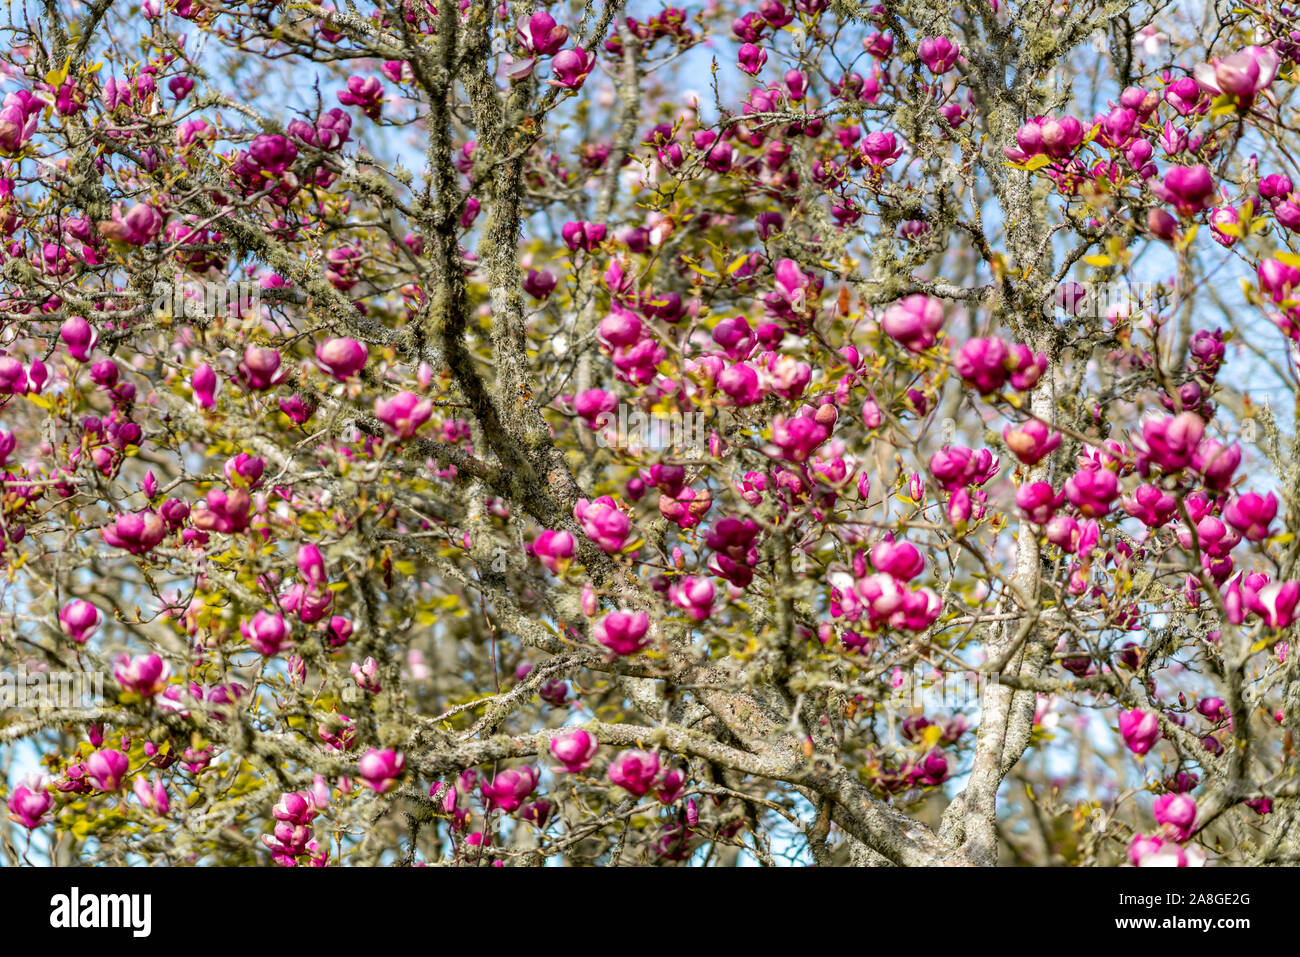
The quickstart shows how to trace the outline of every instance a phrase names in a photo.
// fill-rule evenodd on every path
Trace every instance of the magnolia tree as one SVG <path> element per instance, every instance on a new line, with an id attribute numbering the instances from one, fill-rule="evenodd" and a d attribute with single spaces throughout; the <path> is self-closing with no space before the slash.
<path id="1" fill-rule="evenodd" d="M 1294 193 L 1300 13 L 1266 0 L 1223 9 L 1118 0 L 782 1 L 661 8 L 652 3 L 381 0 L 96 0 L 10 4 L 0 69 L 0 386 L 3 846 L 9 861 L 204 864 L 1172 864 L 1294 862 L 1300 837 L 1293 734 L 1300 729 L 1300 670 L 1287 648 L 1300 599 L 1300 547 L 1285 521 L 1300 503 L 1294 420 L 1300 323 L 1300 193 Z"/>

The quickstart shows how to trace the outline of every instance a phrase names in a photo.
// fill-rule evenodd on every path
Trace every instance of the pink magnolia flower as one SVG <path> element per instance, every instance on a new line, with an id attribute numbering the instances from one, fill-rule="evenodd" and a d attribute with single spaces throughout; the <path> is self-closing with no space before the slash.
<path id="1" fill-rule="evenodd" d="M 557 24 L 553 17 L 545 11 L 539 11 L 532 14 L 526 23 L 521 18 L 518 29 L 518 37 L 525 50 L 537 56 L 551 56 L 559 52 L 568 38 L 568 31 L 566 27 Z"/>
<path id="2" fill-rule="evenodd" d="M 1084 468 L 1074 474 L 1065 484 L 1064 491 L 1070 502 L 1084 515 L 1091 518 L 1099 518 L 1105 516 L 1110 510 L 1114 500 L 1119 496 L 1119 485 L 1117 477 L 1111 470 L 1103 468 Z"/>
<path id="3" fill-rule="evenodd" d="M 1163 794 L 1156 798 L 1153 805 L 1153 811 L 1156 821 L 1163 826 L 1166 833 L 1171 839 L 1180 843 L 1187 841 L 1193 831 L 1197 812 L 1196 802 L 1188 795 L 1181 793 Z"/>
<path id="4" fill-rule="evenodd" d="M 1000 461 L 987 449 L 975 450 L 960 446 L 945 446 L 929 458 L 929 467 L 939 485 L 950 492 L 984 484 L 998 472 Z M 913 495 L 914 500 L 920 500 L 920 492 Z"/>
<path id="5" fill-rule="evenodd" d="M 660 762 L 656 753 L 639 750 L 625 750 L 619 754 L 609 766 L 608 773 L 610 781 L 635 797 L 641 797 L 651 789 L 660 771 Z"/>
<path id="6" fill-rule="evenodd" d="M 933 345 L 937 340 L 937 334 L 944 324 L 943 304 L 939 299 L 920 294 L 913 294 L 888 307 L 881 321 L 881 327 L 885 333 L 913 352 L 921 352 Z"/>
<path id="7" fill-rule="evenodd" d="M 576 553 L 576 541 L 569 531 L 555 531 L 547 529 L 541 532 L 532 544 L 532 551 L 546 568 L 556 574 L 562 574 Z"/>
<path id="8" fill-rule="evenodd" d="M 10 356 L 0 356 L 0 394 L 25 395 L 29 390 L 29 383 L 27 371 L 20 361 Z"/>
<path id="9" fill-rule="evenodd" d="M 390 398 L 380 398 L 375 400 L 374 411 L 377 418 L 388 426 L 398 438 L 408 439 L 414 436 L 420 427 L 433 415 L 433 405 L 431 400 L 421 398 L 413 392 L 403 390 Z"/>
<path id="10" fill-rule="evenodd" d="M 344 381 L 359 372 L 366 364 L 369 354 L 366 346 L 352 338 L 333 338 L 316 347 L 316 357 L 322 368 L 338 380 Z"/>
<path id="11" fill-rule="evenodd" d="M 633 346 L 643 337 L 643 324 L 636 315 L 622 308 L 616 307 L 597 325 L 597 337 L 601 343 L 611 348 Z"/>
<path id="12" fill-rule="evenodd" d="M 548 298 L 554 290 L 557 284 L 557 280 L 553 273 L 545 269 L 531 269 L 523 281 L 523 289 L 530 296 L 536 299 L 543 300 Z"/>
<path id="13" fill-rule="evenodd" d="M 1257 268 L 1257 276 L 1261 290 L 1279 304 L 1291 298 L 1292 291 L 1300 286 L 1300 269 L 1276 259 L 1261 260 Z"/>
<path id="14" fill-rule="evenodd" d="M 1269 526 L 1277 514 L 1278 503 L 1275 494 L 1270 492 L 1263 496 L 1251 491 L 1238 496 L 1230 502 L 1223 512 L 1224 520 L 1234 528 L 1241 532 L 1246 539 L 1253 542 L 1263 541 L 1270 536 Z"/>
<path id="15" fill-rule="evenodd" d="M 1237 98 L 1243 106 L 1248 106 L 1256 94 L 1266 89 L 1276 76 L 1280 60 L 1276 51 L 1269 47 L 1249 46 L 1223 59 L 1216 58 L 1210 63 L 1201 63 L 1193 68 L 1193 76 L 1203 89 L 1216 96 L 1225 94 Z"/>
<path id="16" fill-rule="evenodd" d="M 362 663 L 352 662 L 349 669 L 355 683 L 360 688 L 372 694 L 377 693 L 381 690 L 381 684 L 378 678 L 378 665 L 373 657 L 367 657 Z"/>
<path id="17" fill-rule="evenodd" d="M 800 313 L 806 308 L 810 290 L 813 285 L 811 277 L 802 272 L 794 260 L 786 258 L 778 261 L 774 269 L 775 283 L 774 292 L 776 299 L 793 313 Z"/>
<path id="18" fill-rule="evenodd" d="M 1256 590 L 1244 591 L 1245 600 L 1248 607 L 1262 618 L 1270 628 L 1285 628 L 1296 620 L 1295 609 L 1300 600 L 1300 581 L 1272 582 Z"/>
<path id="19" fill-rule="evenodd" d="M 65 605 L 58 615 L 58 619 L 64 632 L 70 639 L 78 644 L 85 644 L 98 628 L 102 620 L 102 615 L 92 603 L 77 598 Z"/>
<path id="20" fill-rule="evenodd" d="M 250 345 L 244 349 L 243 359 L 238 366 L 239 379 L 246 388 L 253 391 L 264 391 L 284 380 L 288 373 L 281 368 L 281 356 L 277 350 Z"/>
<path id="21" fill-rule="evenodd" d="M 345 89 L 336 94 L 339 102 L 344 105 L 358 106 L 366 116 L 375 121 L 380 119 L 383 103 L 383 86 L 381 81 L 374 77 L 364 77 L 353 75 L 348 78 Z"/>
<path id="22" fill-rule="evenodd" d="M 132 657 L 123 654 L 116 657 L 113 672 L 115 680 L 126 690 L 149 699 L 162 691 L 171 672 L 170 667 L 158 654 L 152 654 Z"/>
<path id="23" fill-rule="evenodd" d="M 960 52 L 958 45 L 945 36 L 924 38 L 917 47 L 917 54 L 920 60 L 936 75 L 940 75 L 952 69 L 958 58 Z"/>
<path id="24" fill-rule="evenodd" d="M 876 32 L 863 39 L 863 48 L 874 57 L 881 60 L 888 59 L 892 54 L 894 47 L 893 35 Z"/>
<path id="25" fill-rule="evenodd" d="M 645 647 L 649 642 L 648 632 L 650 621 L 648 613 L 644 612 L 630 613 L 613 610 L 595 625 L 594 634 L 597 641 L 616 655 L 631 655 Z"/>
<path id="26" fill-rule="evenodd" d="M 604 427 L 602 421 L 604 416 L 615 411 L 618 407 L 618 396 L 599 388 L 594 388 L 575 394 L 571 400 L 572 408 L 585 422 L 588 427 L 594 430 Z M 603 420 L 607 422 L 612 421 L 612 417 Z"/>
<path id="27" fill-rule="evenodd" d="M 898 143 L 893 133 L 874 131 L 864 137 L 860 150 L 864 159 L 873 167 L 882 168 L 894 164 L 904 151 L 903 145 Z"/>
<path id="28" fill-rule="evenodd" d="M 194 401 L 202 409 L 212 408 L 215 404 L 215 395 L 217 388 L 217 378 L 211 366 L 204 363 L 196 367 L 191 379 Z"/>
<path id="29" fill-rule="evenodd" d="M 582 527 L 584 533 L 604 551 L 611 554 L 618 552 L 623 548 L 631 529 L 631 523 L 627 515 L 620 511 L 612 497 L 603 496 L 591 502 L 584 498 L 577 501 L 574 508 L 574 518 Z"/>
<path id="30" fill-rule="evenodd" d="M 789 462 L 798 463 L 804 462 L 830 437 L 831 427 L 817 420 L 814 415 L 803 414 L 790 418 L 778 413 L 773 419 L 771 425 L 773 452 Z"/>
<path id="31" fill-rule="evenodd" d="M 1122 712 L 1119 717 L 1119 729 L 1127 747 L 1135 754 L 1142 755 L 1148 753 L 1159 739 L 1161 733 L 1157 714 L 1139 709 Z"/>
<path id="32" fill-rule="evenodd" d="M 99 223 L 98 232 L 107 238 L 135 246 L 148 245 L 163 229 L 163 215 L 150 204 L 141 203 L 135 205 L 123 215 L 118 207 L 113 208 L 111 221 Z"/>
<path id="33" fill-rule="evenodd" d="M 1081 144 L 1086 134 L 1086 128 L 1075 117 L 1036 117 L 1020 127 L 1016 136 L 1020 154 L 1011 158 L 1019 160 L 1038 155 L 1046 155 L 1056 159 L 1069 158 Z"/>
<path id="34" fill-rule="evenodd" d="M 1228 247 L 1233 246 L 1241 235 L 1241 217 L 1239 212 L 1235 207 L 1227 206 L 1212 209 L 1208 218 L 1214 239 L 1221 245 Z"/>
<path id="35" fill-rule="evenodd" d="M 1135 833 L 1129 845 L 1127 853 L 1130 861 L 1135 866 L 1141 866 L 1144 859 L 1150 855 L 1154 855 L 1161 851 L 1165 841 L 1158 836 L 1145 836 L 1140 833 Z"/>
<path id="36" fill-rule="evenodd" d="M 299 547 L 296 558 L 296 564 L 300 575 L 304 581 L 313 586 L 320 586 L 329 582 L 322 553 L 316 545 L 309 543 L 305 543 Z"/>
<path id="37" fill-rule="evenodd" d="M 902 581 L 910 581 L 925 569 L 925 561 L 919 550 L 909 542 L 895 542 L 891 538 L 877 543 L 871 550 L 869 555 L 872 566 L 878 571 L 886 573 Z"/>
<path id="38" fill-rule="evenodd" d="M 149 781 L 145 779 L 144 775 L 139 775 L 134 779 L 133 786 L 134 793 L 142 805 L 157 816 L 164 817 L 169 813 L 170 804 L 166 788 L 157 772 L 154 772 Z"/>
<path id="39" fill-rule="evenodd" d="M 1015 497 L 1016 505 L 1027 520 L 1036 525 L 1047 525 L 1051 520 L 1056 510 L 1062 503 L 1064 496 L 1056 492 L 1049 482 L 1039 481 L 1025 484 L 1018 488 Z"/>
<path id="40" fill-rule="evenodd" d="M 551 739 L 550 751 L 568 773 L 578 773 L 590 766 L 591 761 L 599 747 L 599 742 L 596 736 L 580 728 L 567 729 Z"/>
<path id="41" fill-rule="evenodd" d="M 0 108 L 0 151 L 11 155 L 20 151 L 36 131 L 44 101 L 34 97 L 26 91 L 7 93 Z M 35 110 L 31 107 L 37 103 Z"/>
<path id="42" fill-rule="evenodd" d="M 245 452 L 241 452 L 227 460 L 223 467 L 224 474 L 231 486 L 253 490 L 260 486 L 266 463 L 263 458 Z"/>
<path id="43" fill-rule="evenodd" d="M 284 612 L 294 614 L 305 624 L 312 624 L 323 619 L 328 611 L 333 600 L 333 593 L 320 585 L 312 585 L 294 584 L 279 599 L 280 608 Z"/>
<path id="44" fill-rule="evenodd" d="M 1027 465 L 1036 465 L 1060 446 L 1062 439 L 1060 434 L 1051 431 L 1047 425 L 1036 419 L 1032 419 L 1018 426 L 1007 426 L 1002 433 L 1007 446 L 1020 461 Z"/>
<path id="45" fill-rule="evenodd" d="M 1204 433 L 1205 422 L 1193 412 L 1184 412 L 1175 416 L 1147 419 L 1143 424 L 1143 442 L 1146 450 L 1139 456 L 1139 469 L 1145 473 L 1152 462 L 1166 472 L 1176 472 L 1192 464 L 1194 455 Z"/>
<path id="46" fill-rule="evenodd" d="M 274 656 L 284 647 L 288 640 L 289 630 L 283 615 L 259 610 L 251 620 L 241 623 L 240 632 L 251 647 L 266 657 Z"/>
<path id="47" fill-rule="evenodd" d="M 252 501 L 246 489 L 237 487 L 228 491 L 217 488 L 209 490 L 204 499 L 196 505 L 191 514 L 191 522 L 196 528 L 227 534 L 239 534 L 247 529 Z"/>
<path id="48" fill-rule="evenodd" d="M 1216 197 L 1213 178 L 1208 168 L 1202 165 L 1188 167 L 1173 167 L 1166 175 L 1163 181 L 1154 181 L 1151 186 L 1152 191 L 1161 199 L 1173 205 L 1180 214 L 1187 217 L 1210 207 Z"/>
<path id="49" fill-rule="evenodd" d="M 508 813 L 517 810 L 528 796 L 535 790 L 539 779 L 539 772 L 530 766 L 499 771 L 491 782 L 483 781 L 480 786 L 481 791 L 487 810 L 501 810 Z"/>
<path id="50" fill-rule="evenodd" d="M 596 56 L 580 48 L 561 50 L 552 60 L 553 80 L 547 81 L 553 85 L 568 89 L 575 89 L 581 86 L 596 64 Z"/>
<path id="51" fill-rule="evenodd" d="M 1018 390 L 1028 390 L 1034 388 L 1047 369 L 1047 357 L 1041 353 L 1035 353 L 1025 344 L 1016 344 L 1009 348 L 1005 364 L 1010 373 L 1009 380 L 1012 387 Z"/>
<path id="52" fill-rule="evenodd" d="M 573 221 L 564 223 L 561 230 L 562 239 L 569 249 L 575 251 L 591 251 L 601 244 L 606 237 L 607 229 L 606 224 L 583 221 Z"/>
<path id="53" fill-rule="evenodd" d="M 669 589 L 669 601 L 686 612 L 689 617 L 697 621 L 702 621 L 711 615 L 716 589 L 711 579 L 699 577 L 685 577 L 673 583 Z"/>
<path id="54" fill-rule="evenodd" d="M 36 781 L 18 785 L 10 795 L 7 804 L 10 820 L 31 831 L 43 824 L 45 816 L 53 807 L 55 797 L 43 786 Z"/>
<path id="55" fill-rule="evenodd" d="M 1125 511 L 1149 527 L 1156 528 L 1165 524 L 1177 513 L 1178 501 L 1173 495 L 1154 485 L 1145 484 L 1137 487 L 1131 495 L 1122 499 L 1122 504 Z"/>
<path id="56" fill-rule="evenodd" d="M 404 755 L 391 749 L 378 750 L 371 748 L 359 761 L 358 770 L 364 784 L 377 794 L 381 794 L 391 789 L 402 775 L 405 767 Z"/>
<path id="57" fill-rule="evenodd" d="M 737 59 L 739 67 L 746 74 L 755 75 L 761 70 L 768 58 L 767 52 L 759 46 L 753 43 L 746 43 L 739 47 Z"/>
<path id="58" fill-rule="evenodd" d="M 763 394 L 759 375 L 752 366 L 744 362 L 739 362 L 728 366 L 716 377 L 717 388 L 726 395 L 734 406 L 745 407 L 762 402 Z"/>
<path id="59" fill-rule="evenodd" d="M 975 389 L 983 396 L 999 391 L 1006 383 L 1009 377 L 1009 371 L 1005 366 L 1008 355 L 1007 345 L 997 338 L 977 338 L 966 341 L 954 359 L 954 366 L 966 385 Z"/>
<path id="60" fill-rule="evenodd" d="M 70 316 L 62 325 L 60 329 L 60 337 L 67 348 L 69 355 L 81 362 L 88 362 L 98 339 L 98 332 L 86 319 L 80 316 Z"/>
<path id="61" fill-rule="evenodd" d="M 86 774 L 98 790 L 106 792 L 114 792 L 120 789 L 129 766 L 128 756 L 114 749 L 104 749 L 92 753 L 83 765 Z"/>
<path id="62" fill-rule="evenodd" d="M 1203 475 L 1207 487 L 1222 492 L 1231 486 L 1234 474 L 1242 459 L 1241 447 L 1237 444 L 1225 447 L 1215 439 L 1205 439 L 1198 446 L 1192 462 L 1193 467 Z"/>
<path id="63" fill-rule="evenodd" d="M 101 527 L 101 534 L 105 542 L 112 547 L 122 548 L 133 554 L 146 554 L 161 542 L 166 533 L 165 523 L 159 515 L 150 509 L 139 513 L 130 513 L 119 515 L 109 524 Z"/>

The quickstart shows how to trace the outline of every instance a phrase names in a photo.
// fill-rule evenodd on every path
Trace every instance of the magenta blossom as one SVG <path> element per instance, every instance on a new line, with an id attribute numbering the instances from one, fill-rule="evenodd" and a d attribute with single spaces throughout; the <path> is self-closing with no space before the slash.
<path id="1" fill-rule="evenodd" d="M 289 632 L 288 626 L 283 616 L 279 613 L 271 614 L 260 609 L 251 620 L 241 623 L 240 631 L 248 644 L 261 654 L 268 657 L 276 655 L 286 644 Z"/>
<path id="2" fill-rule="evenodd" d="M 114 678 L 125 690 L 147 698 L 153 697 L 163 689 L 170 674 L 170 667 L 158 654 L 131 657 L 123 654 L 116 657 L 113 672 Z"/>
<path id="3" fill-rule="evenodd" d="M 925 569 L 925 561 L 919 550 L 909 542 L 894 542 L 892 538 L 877 543 L 870 552 L 871 565 L 879 571 L 887 573 L 903 581 L 910 581 Z"/>
<path id="4" fill-rule="evenodd" d="M 367 347 L 353 338 L 333 338 L 318 346 L 316 350 L 316 357 L 322 368 L 338 380 L 344 381 L 356 374 L 365 366 L 369 355 Z"/>
<path id="5" fill-rule="evenodd" d="M 1173 167 L 1166 175 L 1163 181 L 1156 181 L 1152 183 L 1151 189 L 1159 198 L 1173 205 L 1182 216 L 1187 217 L 1210 207 L 1215 199 L 1215 190 L 1213 178 L 1208 168 L 1202 165 L 1189 167 Z"/>
<path id="6" fill-rule="evenodd" d="M 1047 457 L 1060 446 L 1063 437 L 1058 433 L 1052 432 L 1048 426 L 1037 420 L 1030 420 L 1018 426 L 1007 426 L 1002 433 L 1007 446 L 1020 461 L 1027 465 L 1035 465 Z"/>
<path id="7" fill-rule="evenodd" d="M 669 598 L 672 603 L 686 612 L 689 617 L 697 621 L 702 621 L 711 615 L 715 594 L 715 587 L 710 579 L 698 577 L 686 577 L 672 584 L 669 589 Z"/>
<path id="8" fill-rule="evenodd" d="M 70 639 L 78 644 L 85 644 L 98 628 L 102 620 L 102 615 L 92 603 L 79 599 L 70 602 L 61 609 L 57 617 L 64 632 Z"/>
<path id="9" fill-rule="evenodd" d="M 194 401 L 201 408 L 207 409 L 215 406 L 215 395 L 217 388 L 217 378 L 211 367 L 205 363 L 197 366 L 194 371 L 191 379 Z"/>
<path id="10" fill-rule="evenodd" d="M 1262 496 L 1252 491 L 1240 495 L 1231 501 L 1223 513 L 1224 520 L 1243 535 L 1248 540 L 1254 542 L 1264 541 L 1270 536 L 1269 526 L 1276 516 L 1278 507 L 1277 499 L 1274 493 L 1270 492 Z"/>
<path id="11" fill-rule="evenodd" d="M 408 439 L 414 436 L 419 428 L 433 415 L 433 405 L 430 400 L 421 398 L 413 392 L 403 390 L 390 398 L 375 399 L 374 410 L 376 418 L 385 423 L 398 438 Z"/>
<path id="12" fill-rule="evenodd" d="M 593 734 L 579 728 L 567 729 L 551 739 L 550 746 L 551 754 L 563 765 L 563 770 L 569 773 L 578 773 L 590 766 L 591 761 L 599 747 L 599 742 Z"/>
<path id="13" fill-rule="evenodd" d="M 594 634 L 596 640 L 616 655 L 631 655 L 645 647 L 649 642 L 648 632 L 650 621 L 647 612 L 629 613 L 613 610 L 595 625 Z"/>
<path id="14" fill-rule="evenodd" d="M 581 86 L 596 64 L 596 56 L 580 48 L 562 50 L 552 60 L 553 80 L 547 81 L 553 85 L 567 89 L 576 89 Z"/>
<path id="15" fill-rule="evenodd" d="M 508 813 L 517 810 L 536 788 L 539 778 L 538 770 L 530 766 L 499 771 L 491 782 L 483 781 L 480 786 L 487 810 L 501 810 Z"/>
<path id="16" fill-rule="evenodd" d="M 67 348 L 69 355 L 80 362 L 88 362 L 98 339 L 98 334 L 94 327 L 84 318 L 79 316 L 70 316 L 62 325 L 60 329 L 60 336 Z"/>
<path id="17" fill-rule="evenodd" d="M 621 551 L 631 531 L 631 522 L 625 514 L 619 510 L 614 500 L 609 496 L 603 496 L 590 503 L 586 498 L 579 499 L 574 508 L 574 518 L 582 527 L 584 533 L 604 551 L 611 554 Z"/>
<path id="18" fill-rule="evenodd" d="M 1143 755 L 1149 752 L 1161 736 L 1157 714 L 1139 709 L 1121 713 L 1119 717 L 1119 729 L 1127 747 L 1136 755 Z"/>
<path id="19" fill-rule="evenodd" d="M 112 522 L 100 529 L 104 540 L 108 545 L 124 549 L 135 555 L 146 554 L 162 541 L 166 533 L 165 523 L 158 514 L 150 510 L 137 513 L 130 513 L 117 516 Z"/>
<path id="20" fill-rule="evenodd" d="M 627 750 L 620 753 L 610 765 L 608 771 L 609 780 L 635 797 L 641 797 L 651 789 L 660 771 L 660 762 L 656 753 L 639 750 Z"/>
<path id="21" fill-rule="evenodd" d="M 576 550 L 576 542 L 573 535 L 567 531 L 543 530 L 532 543 L 532 551 L 546 568 L 556 574 L 561 574 L 573 558 Z"/>
<path id="22" fill-rule="evenodd" d="M 1109 512 L 1114 501 L 1119 495 L 1119 485 L 1117 477 L 1111 470 L 1103 468 L 1085 468 L 1075 473 L 1065 484 L 1065 493 L 1070 502 L 1085 516 L 1092 518 L 1101 518 Z"/>
<path id="23" fill-rule="evenodd" d="M 128 756 L 114 749 L 105 749 L 93 752 L 84 763 L 85 772 L 97 789 L 106 792 L 114 792 L 120 789 L 129 766 Z"/>
<path id="24" fill-rule="evenodd" d="M 404 755 L 390 749 L 380 750 L 371 748 L 359 761 L 358 770 L 364 784 L 377 794 L 381 794 L 391 789 L 404 772 L 405 764 Z"/>
<path id="25" fill-rule="evenodd" d="M 1171 839 L 1180 843 L 1187 841 L 1192 833 L 1197 814 L 1197 803 L 1188 795 L 1179 793 L 1161 795 L 1154 800 L 1153 811 L 1156 821 L 1160 824 Z"/>
<path id="26" fill-rule="evenodd" d="M 1264 90 L 1271 84 L 1276 75 L 1280 61 L 1278 53 L 1269 47 L 1249 46 L 1225 58 L 1199 64 L 1193 70 L 1193 75 L 1202 88 L 1213 95 L 1227 95 L 1236 98 L 1243 107 L 1249 106 L 1255 95 Z"/>
<path id="27" fill-rule="evenodd" d="M 536 11 L 526 22 L 521 19 L 518 30 L 518 37 L 525 50 L 537 56 L 551 56 L 559 52 L 568 38 L 568 31 L 566 27 L 557 24 L 552 16 L 545 11 Z"/>
<path id="28" fill-rule="evenodd" d="M 938 299 L 921 294 L 913 294 L 887 308 L 881 321 L 881 327 L 885 333 L 913 352 L 921 352 L 933 345 L 937 340 L 937 334 L 944 324 L 943 303 Z"/>
<path id="29" fill-rule="evenodd" d="M 281 382 L 288 375 L 281 367 L 281 356 L 277 350 L 250 345 L 244 349 L 243 359 L 238 366 L 239 379 L 246 388 L 253 391 L 264 391 Z"/>
<path id="30" fill-rule="evenodd" d="M 924 38 L 917 47 L 917 54 L 920 60 L 936 75 L 940 75 L 952 69 L 956 62 L 960 53 L 958 45 L 948 38 L 943 36 Z"/>
<path id="31" fill-rule="evenodd" d="M 54 797 L 45 787 L 36 782 L 30 782 L 16 787 L 10 795 L 7 803 L 10 820 L 29 830 L 33 830 L 43 824 L 45 815 L 53 808 Z"/>

